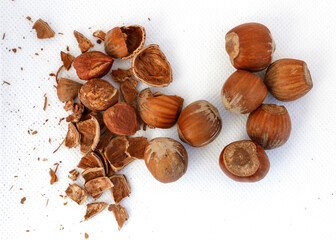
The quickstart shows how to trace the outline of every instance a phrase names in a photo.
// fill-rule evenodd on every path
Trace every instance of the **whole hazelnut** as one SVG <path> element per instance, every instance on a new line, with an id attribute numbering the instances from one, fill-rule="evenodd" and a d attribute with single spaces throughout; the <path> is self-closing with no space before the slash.
<path id="1" fill-rule="evenodd" d="M 106 81 L 102 79 L 92 79 L 84 84 L 79 91 L 78 95 L 79 99 L 84 106 L 93 111 L 103 111 L 110 107 L 118 102 L 119 96 L 118 91 L 113 85 Z"/>
<path id="2" fill-rule="evenodd" d="M 201 147 L 206 145 L 212 142 L 218 136 L 220 132 L 222 127 L 222 123 L 221 118 L 218 111 L 216 107 L 204 100 L 200 100 L 190 104 L 185 108 L 184 108 L 179 117 L 177 123 L 177 128 L 180 139 L 185 142 L 194 147 Z"/>
<path id="3" fill-rule="evenodd" d="M 266 176 L 268 172 L 270 167 L 270 163 L 268 157 L 262 147 L 255 142 L 248 140 L 234 142 L 226 146 L 220 154 L 219 163 L 222 170 L 227 176 L 236 181 L 243 182 L 254 182 L 258 181 L 262 179 Z"/>
<path id="4" fill-rule="evenodd" d="M 114 61 L 115 60 L 111 57 L 101 52 L 97 51 L 93 51 L 89 52 L 83 53 L 77 57 L 73 60 L 73 65 L 76 71 L 79 78 L 83 80 L 89 80 L 94 78 L 98 78 L 102 77 L 108 73 L 111 68 Z"/>
<path id="5" fill-rule="evenodd" d="M 178 116 L 182 108 L 183 102 L 183 98 L 175 95 L 165 95 L 157 92 L 153 95 L 150 89 L 146 88 L 139 93 L 138 98 L 138 106 L 141 118 L 149 127 L 156 128 L 169 128 L 175 125 Z"/>
<path id="6" fill-rule="evenodd" d="M 306 63 L 304 61 L 293 59 L 281 59 L 272 63 L 267 70 L 264 81 L 268 89 L 273 96 L 277 99 L 281 101 L 292 101 L 297 99 L 303 96 L 311 90 L 313 86 L 313 84 L 310 73 Z"/>
<path id="7" fill-rule="evenodd" d="M 250 71 L 260 71 L 268 67 L 271 63 L 274 51 L 275 51 L 275 44 L 268 28 L 262 24 L 256 23 L 247 23 L 238 26 L 234 28 L 227 33 L 225 38 L 226 44 L 226 50 L 230 57 L 231 62 L 233 66 L 237 69 L 242 69 Z"/>
<path id="8" fill-rule="evenodd" d="M 253 111 L 261 105 L 267 95 L 267 88 L 263 82 L 259 77 L 252 73 L 242 70 L 236 70 L 227 80 L 224 84 L 221 93 L 223 103 L 226 110 L 239 114 L 244 114 L 249 113 Z"/>
<path id="9" fill-rule="evenodd" d="M 124 60 L 131 58 L 142 48 L 145 42 L 146 37 L 146 33 L 144 28 L 138 25 L 133 25 L 128 27 L 122 26 L 124 27 L 116 27 L 112 29 L 106 33 L 104 42 L 105 48 L 106 53 L 115 58 L 120 58 Z"/>
<path id="10" fill-rule="evenodd" d="M 154 139 L 149 142 L 145 150 L 144 157 L 146 165 L 149 171 L 150 171 L 154 178 L 163 183 L 168 183 L 173 182 L 177 180 L 184 175 L 187 170 L 188 162 L 188 157 L 187 152 L 183 145 L 173 139 L 164 137 Z"/>
<path id="11" fill-rule="evenodd" d="M 112 133 L 114 133 L 118 135 L 133 135 L 136 133 L 137 129 L 137 118 L 136 113 L 133 107 L 128 104 L 124 102 L 119 102 L 106 110 L 103 115 L 103 119 L 106 126 Z"/>
<path id="12" fill-rule="evenodd" d="M 273 149 L 281 146 L 286 143 L 290 136 L 291 130 L 291 120 L 287 109 L 283 106 L 272 104 L 263 104 L 256 110 L 250 114 L 248 118 L 246 127 L 248 135 L 251 139 L 259 144 L 265 149 Z"/>
<path id="13" fill-rule="evenodd" d="M 135 78 L 143 82 L 148 85 L 156 87 L 166 87 L 171 83 L 173 79 L 171 66 L 166 57 L 159 47 L 158 45 L 153 44 L 148 46 L 147 46 L 139 51 L 135 56 L 132 61 L 132 72 Z"/>

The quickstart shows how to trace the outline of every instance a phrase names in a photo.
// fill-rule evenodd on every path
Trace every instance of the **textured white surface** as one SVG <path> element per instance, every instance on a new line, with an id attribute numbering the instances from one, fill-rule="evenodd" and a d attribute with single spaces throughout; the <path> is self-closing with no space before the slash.
<path id="1" fill-rule="evenodd" d="M 1 102 L 0 193 L 0 239 L 79 239 L 83 239 L 86 231 L 94 239 L 336 239 L 336 203 L 336 96 L 336 60 L 335 1 L 202 1 L 92 1 L 0 0 L 0 96 Z M 56 96 L 54 77 L 49 77 L 61 64 L 59 52 L 69 46 L 71 54 L 77 56 L 80 52 L 72 33 L 74 28 L 95 42 L 92 32 L 99 29 L 106 31 L 115 26 L 137 24 L 145 26 L 147 33 L 147 44 L 158 43 L 173 67 L 174 82 L 167 88 L 159 90 L 164 93 L 181 95 L 185 100 L 185 105 L 200 99 L 208 100 L 218 108 L 223 121 L 223 128 L 219 137 L 210 145 L 197 150 L 185 145 L 190 158 L 188 172 L 177 182 L 165 185 L 155 181 L 142 161 L 134 162 L 121 172 L 129 178 L 132 194 L 121 203 L 128 211 L 130 218 L 119 233 L 113 214 L 106 210 L 89 221 L 81 223 L 86 209 L 71 201 L 64 207 L 65 200 L 60 197 L 70 181 L 67 177 L 69 171 L 75 167 L 81 156 L 78 149 L 61 148 L 56 154 L 51 154 L 65 136 L 67 127 L 65 121 L 58 125 L 59 118 L 67 116 Z M 220 90 L 225 80 L 234 70 L 224 49 L 225 33 L 236 25 L 252 21 L 260 22 L 268 26 L 272 33 L 276 43 L 275 59 L 288 57 L 306 60 L 315 84 L 313 90 L 300 100 L 285 104 L 291 115 L 293 128 L 291 137 L 285 146 L 268 152 L 271 163 L 270 173 L 263 181 L 253 184 L 237 183 L 227 178 L 219 168 L 218 157 L 223 147 L 233 141 L 248 138 L 245 131 L 246 115 L 236 115 L 225 111 L 221 103 Z M 34 21 L 42 17 L 55 31 L 65 33 L 49 40 L 38 40 L 27 15 Z M 149 130 L 137 133 L 152 138 L 159 136 L 177 138 L 176 126 L 169 130 Z M 58 172 L 59 182 L 49 186 L 49 167 L 62 160 Z M 116 61 L 113 68 L 130 66 L 130 61 L 124 62 Z M 68 72 L 63 71 L 61 75 L 76 79 L 74 69 Z M 100 200 L 112 203 L 112 197 L 106 192 Z M 48 98 L 47 111 L 42 111 L 45 92 Z M 271 96 L 267 96 L 266 103 L 279 103 Z M 39 130 L 36 135 L 28 135 L 27 129 Z M 15 54 L 8 49 L 22 47 Z M 24 205 L 20 204 L 21 197 L 27 198 Z M 103 49 L 97 43 L 95 49 Z M 111 81 L 110 75 L 103 78 Z M 48 161 L 37 161 L 39 157 Z M 2 40 L 4 31 L 7 36 Z M 12 83 L 7 86 L 3 81 Z M 142 83 L 139 89 L 146 87 Z"/>

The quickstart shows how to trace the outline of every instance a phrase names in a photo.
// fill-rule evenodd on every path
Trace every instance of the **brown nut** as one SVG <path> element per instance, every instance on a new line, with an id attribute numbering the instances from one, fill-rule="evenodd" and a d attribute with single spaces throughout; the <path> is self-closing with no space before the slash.
<path id="1" fill-rule="evenodd" d="M 273 96 L 277 99 L 281 101 L 292 101 L 300 98 L 310 91 L 312 89 L 313 85 L 309 69 L 304 61 L 293 59 L 281 59 L 272 63 L 267 70 L 264 81 L 268 89 Z"/>
<path id="2" fill-rule="evenodd" d="M 246 127 L 249 137 L 260 145 L 265 149 L 273 149 L 281 146 L 286 143 L 290 136 L 291 130 L 291 120 L 287 109 L 283 106 L 272 104 L 263 104 L 255 111 L 250 114 L 248 118 Z"/>
<path id="3" fill-rule="evenodd" d="M 119 96 L 118 90 L 114 86 L 108 82 L 102 79 L 92 79 L 84 84 L 81 88 L 78 94 L 79 99 L 84 106 L 93 111 L 103 111 L 110 107 L 118 102 Z"/>
<path id="4" fill-rule="evenodd" d="M 144 158 L 148 169 L 150 171 L 154 178 L 163 183 L 168 183 L 173 182 L 177 180 L 183 176 L 187 170 L 188 162 L 188 157 L 187 152 L 183 145 L 173 139 L 169 138 L 164 138 L 156 138 L 150 141 L 145 150 Z"/>
<path id="5" fill-rule="evenodd" d="M 98 78 L 102 77 L 108 73 L 111 68 L 114 61 L 115 60 L 111 57 L 101 52 L 97 51 L 90 51 L 92 52 L 83 53 L 74 59 L 73 64 L 79 78 L 83 80 L 89 80 L 94 78 Z"/>
<path id="6" fill-rule="evenodd" d="M 114 133 L 118 135 L 133 135 L 136 133 L 137 129 L 137 120 L 136 113 L 133 107 L 128 104 L 124 102 L 119 102 L 105 111 L 103 115 L 104 122 L 107 128 L 113 133 Z"/>
<path id="7" fill-rule="evenodd" d="M 77 95 L 79 90 L 82 86 L 83 85 L 79 83 L 65 78 L 61 78 L 58 83 L 57 88 L 57 95 L 60 101 L 65 102 L 69 101 L 75 98 L 76 98 Z"/>
<path id="8" fill-rule="evenodd" d="M 247 23 L 238 26 L 234 28 L 227 33 L 225 38 L 226 44 L 226 50 L 230 57 L 230 60 L 233 66 L 237 69 L 242 69 L 250 71 L 260 71 L 268 67 L 271 63 L 274 51 L 275 51 L 275 44 L 268 28 L 262 24 L 256 23 Z"/>
<path id="9" fill-rule="evenodd" d="M 176 122 L 179 114 L 181 110 L 183 103 L 183 98 L 175 95 L 164 95 L 160 93 L 156 93 L 153 95 L 150 89 L 146 88 L 139 93 L 138 100 L 138 106 L 140 114 L 142 119 L 149 127 L 158 128 L 169 128 L 173 126 Z"/>
<path id="10" fill-rule="evenodd" d="M 116 27 L 107 32 L 105 38 L 105 49 L 106 53 L 115 58 L 120 58 L 124 60 L 131 58 L 142 48 L 145 42 L 146 38 L 146 33 L 144 28 L 138 25 L 127 26 L 129 27 L 122 26 L 124 27 Z"/>
<path id="11" fill-rule="evenodd" d="M 256 143 L 252 141 L 248 140 L 242 141 L 237 141 L 230 144 L 226 146 L 220 154 L 219 163 L 222 170 L 227 176 L 236 181 L 243 182 L 254 182 L 258 181 L 262 179 L 266 176 L 268 172 L 270 167 L 270 163 L 268 157 L 262 147 Z"/>
<path id="12" fill-rule="evenodd" d="M 224 84 L 221 93 L 222 101 L 226 110 L 239 114 L 244 114 L 249 113 L 253 111 L 259 107 L 267 96 L 267 88 L 263 82 L 259 77 L 252 73 L 242 70 L 236 70 L 227 80 Z"/>
<path id="13" fill-rule="evenodd" d="M 172 75 L 172 70 L 170 64 L 163 53 L 160 49 L 158 45 L 154 44 L 147 46 L 137 53 L 133 59 L 132 64 L 132 69 L 134 77 L 148 85 L 156 87 L 165 87 L 169 85 L 173 80 Z"/>
<path id="14" fill-rule="evenodd" d="M 216 107 L 204 100 L 200 100 L 190 104 L 185 108 L 184 108 L 179 117 L 177 123 L 177 128 L 180 139 L 185 142 L 194 147 L 201 147 L 206 145 L 212 142 L 219 134 L 222 128 L 222 123 L 221 118 L 218 111 Z"/>

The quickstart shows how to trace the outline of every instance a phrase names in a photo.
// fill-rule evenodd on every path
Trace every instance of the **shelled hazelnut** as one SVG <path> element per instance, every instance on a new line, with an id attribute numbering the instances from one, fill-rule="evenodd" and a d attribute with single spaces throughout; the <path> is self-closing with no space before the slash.
<path id="1" fill-rule="evenodd" d="M 244 114 L 249 113 L 253 111 L 261 105 L 267 95 L 267 89 L 264 83 L 259 77 L 252 73 L 242 70 L 236 70 L 227 80 L 224 84 L 221 93 L 222 101 L 226 110 L 239 114 Z"/>
<path id="2" fill-rule="evenodd" d="M 188 164 L 188 157 L 186 149 L 184 148 L 182 144 L 170 138 L 164 138 L 156 138 L 151 140 L 146 147 L 144 157 L 146 165 L 149 171 L 150 171 L 154 178 L 163 183 L 168 183 L 176 181 L 184 175 L 187 170 Z"/>
<path id="3" fill-rule="evenodd" d="M 293 59 L 281 59 L 272 63 L 267 70 L 264 81 L 268 89 L 272 95 L 276 98 L 281 101 L 292 101 L 300 98 L 306 94 L 312 89 L 313 85 L 312 79 L 307 65 L 304 61 Z"/>
<path id="4" fill-rule="evenodd" d="M 281 146 L 286 143 L 289 138 L 291 131 L 291 120 L 287 109 L 283 106 L 272 104 L 263 104 L 256 110 L 250 114 L 248 118 L 246 127 L 249 137 L 260 145 L 265 149 L 273 149 Z"/>
<path id="5" fill-rule="evenodd" d="M 271 63 L 274 51 L 275 51 L 275 44 L 268 28 L 260 23 L 247 23 L 238 26 L 229 31 L 226 35 L 225 39 L 226 43 L 225 47 L 228 54 L 229 54 L 232 65 L 237 69 L 242 69 L 255 72 L 256 71 L 260 71 L 268 67 Z"/>
<path id="6" fill-rule="evenodd" d="M 184 108 L 179 117 L 177 123 L 177 128 L 180 139 L 185 142 L 194 147 L 201 147 L 206 145 L 212 142 L 219 134 L 222 128 L 222 121 L 217 108 L 210 103 L 204 100 L 200 100 L 190 104 L 185 108 Z"/>
<path id="7" fill-rule="evenodd" d="M 236 181 L 243 182 L 255 182 L 260 180 L 264 178 L 267 174 L 269 170 L 270 166 L 268 157 L 262 147 L 255 142 L 248 140 L 244 140 L 231 143 L 224 148 L 220 155 L 219 162 L 221 168 L 226 175 L 232 179 Z"/>

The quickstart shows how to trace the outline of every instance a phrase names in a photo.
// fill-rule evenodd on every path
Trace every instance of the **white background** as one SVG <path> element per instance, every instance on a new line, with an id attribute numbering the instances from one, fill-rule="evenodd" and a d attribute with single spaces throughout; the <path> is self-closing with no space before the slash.
<path id="1" fill-rule="evenodd" d="M 189 1 L 92 1 L 0 0 L 0 97 L 1 101 L 0 122 L 0 163 L 0 239 L 84 239 L 84 232 L 88 233 L 91 239 L 336 239 L 336 107 L 336 52 L 335 1 Z M 70 201 L 64 207 L 65 200 L 60 197 L 70 182 L 67 178 L 68 172 L 76 166 L 81 156 L 78 149 L 69 150 L 63 147 L 55 154 L 51 154 L 65 136 L 67 128 L 65 121 L 58 125 L 59 118 L 68 116 L 58 99 L 54 88 L 55 78 L 48 75 L 56 72 L 61 63 L 59 52 L 69 46 L 71 55 L 78 56 L 80 52 L 72 32 L 75 28 L 94 42 L 93 31 L 100 29 L 107 31 L 114 26 L 137 24 L 144 26 L 147 32 L 147 44 L 158 43 L 172 65 L 174 81 L 168 88 L 160 89 L 163 93 L 181 95 L 185 100 L 185 105 L 200 99 L 208 100 L 218 108 L 223 121 L 223 129 L 217 139 L 208 146 L 198 149 L 185 145 L 189 155 L 189 167 L 187 173 L 177 182 L 165 185 L 158 182 L 150 175 L 143 161 L 135 161 L 122 171 L 129 179 L 132 192 L 130 198 L 124 199 L 122 203 L 129 213 L 129 219 L 119 233 L 113 214 L 106 210 L 89 221 L 80 223 L 85 213 L 85 205 L 80 206 Z M 234 70 L 225 51 L 225 33 L 237 25 L 253 21 L 263 23 L 271 30 L 276 43 L 275 59 L 287 57 L 301 59 L 308 63 L 315 87 L 306 96 L 294 102 L 284 103 L 292 117 L 292 134 L 287 144 L 278 149 L 267 152 L 271 162 L 271 168 L 266 178 L 260 182 L 252 184 L 234 182 L 224 175 L 218 164 L 218 157 L 223 147 L 231 142 L 248 138 L 245 129 L 247 115 L 238 115 L 225 111 L 220 100 L 220 89 L 227 78 Z M 34 21 L 41 17 L 55 30 L 56 36 L 49 40 L 38 40 L 27 15 Z M 178 138 L 175 126 L 168 130 L 149 130 L 136 134 L 146 136 L 150 139 L 159 136 Z M 50 186 L 48 169 L 61 160 L 58 174 L 59 182 Z M 61 76 L 77 79 L 73 68 L 70 72 L 63 71 Z M 130 61 L 121 63 L 118 59 L 112 67 L 130 67 Z M 112 198 L 107 191 L 100 200 L 112 203 Z M 45 92 L 48 98 L 47 111 L 42 111 Z M 264 102 L 279 103 L 270 94 Z M 38 130 L 38 134 L 32 136 L 27 133 L 28 129 Z M 8 49 L 23 47 L 16 54 Z M 22 197 L 27 197 L 25 204 L 19 204 Z M 38 161 L 38 157 L 49 159 L 44 162 Z M 102 50 L 102 45 L 96 44 L 95 49 Z M 103 78 L 112 81 L 109 75 Z M 146 87 L 142 83 L 138 89 Z M 7 36 L 2 40 L 4 31 Z M 12 83 L 7 86 L 3 81 Z"/>

